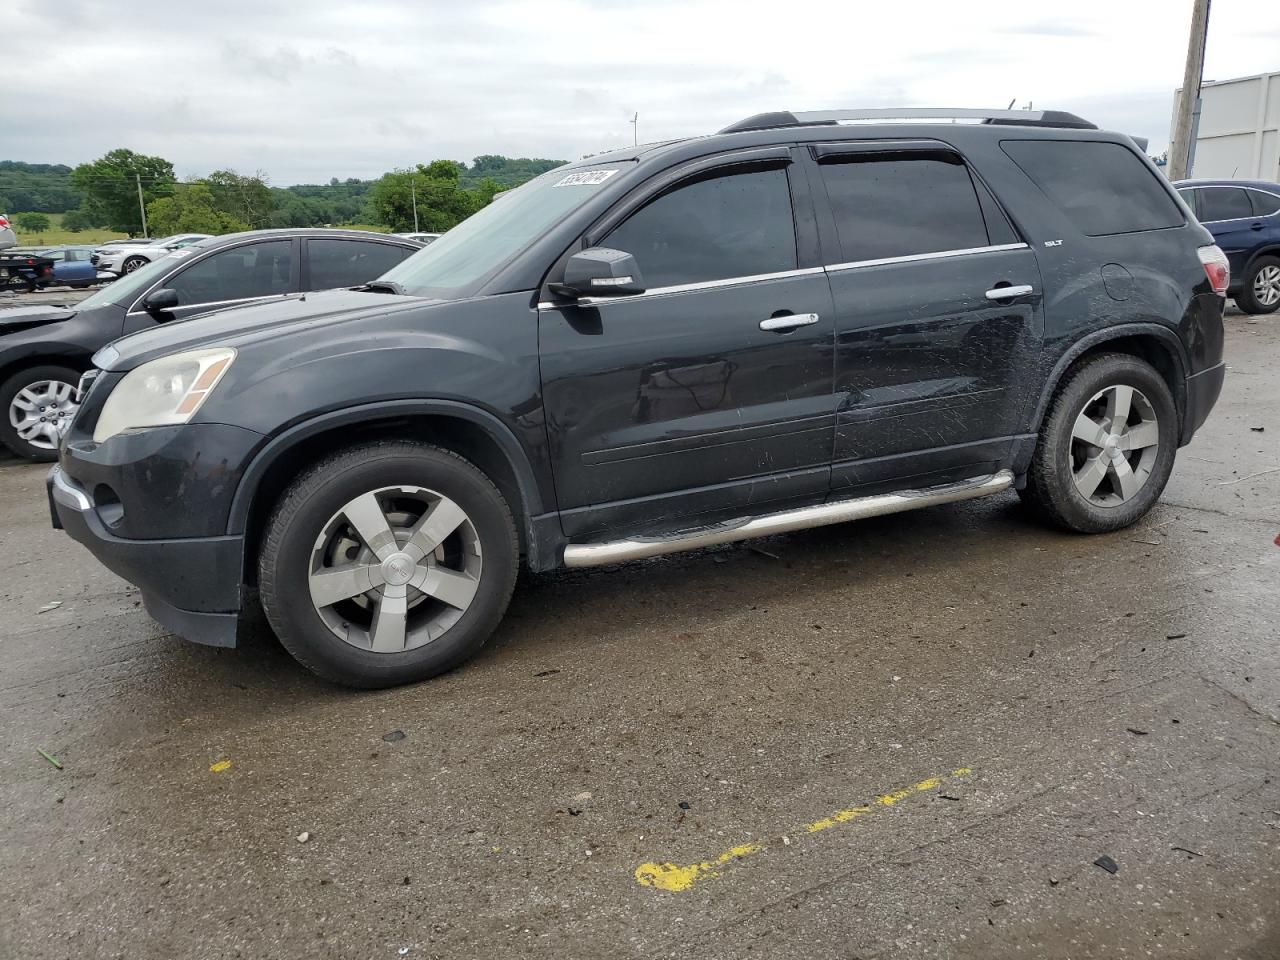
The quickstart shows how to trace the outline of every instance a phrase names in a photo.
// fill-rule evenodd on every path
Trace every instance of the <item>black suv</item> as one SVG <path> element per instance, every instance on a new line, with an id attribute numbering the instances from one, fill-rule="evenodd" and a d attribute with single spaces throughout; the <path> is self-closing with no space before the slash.
<path id="1" fill-rule="evenodd" d="M 366 287 L 237 309 L 127 337 L 104 349 L 48 484 L 57 523 L 141 590 L 153 617 L 191 640 L 227 646 L 254 590 L 283 645 L 322 677 L 372 687 L 428 677 L 473 656 L 503 617 L 522 556 L 531 570 L 600 565 L 1017 489 L 1034 511 L 1069 531 L 1108 532 L 1136 521 L 1162 493 L 1178 448 L 1205 420 L 1221 389 L 1226 258 L 1132 140 L 1060 112 L 968 112 L 944 123 L 938 110 L 757 115 L 712 136 L 618 151 L 557 169 L 505 195 Z"/>
<path id="2" fill-rule="evenodd" d="M 94 352 L 123 335 L 232 305 L 268 300 L 293 293 L 362 284 L 378 276 L 423 246 L 401 238 L 361 231 L 316 229 L 254 231 L 207 238 L 145 264 L 71 307 L 47 303 L 0 309 L 0 441 L 21 457 L 37 461 L 55 461 L 59 435 L 76 412 L 76 387 Z"/>

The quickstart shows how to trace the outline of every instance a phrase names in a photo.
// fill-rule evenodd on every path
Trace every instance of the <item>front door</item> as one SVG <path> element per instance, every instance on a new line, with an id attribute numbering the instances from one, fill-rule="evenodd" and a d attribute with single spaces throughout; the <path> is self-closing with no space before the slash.
<path id="1" fill-rule="evenodd" d="M 126 318 L 125 333 L 151 328 L 159 322 L 169 322 L 228 307 L 237 306 L 299 291 L 298 241 L 292 237 L 241 244 L 192 259 L 188 266 L 146 290 L 130 308 Z M 176 290 L 179 300 L 178 307 L 158 315 L 149 314 L 143 307 L 146 296 L 161 287 Z"/>
<path id="2" fill-rule="evenodd" d="M 1041 280 L 1034 253 L 1021 241 L 991 195 L 954 151 L 942 144 L 884 146 L 846 143 L 815 147 L 816 173 L 829 203 L 822 208 L 825 227 L 835 234 L 827 267 L 836 309 L 835 391 L 837 414 L 832 482 L 834 498 L 874 492 L 875 488 L 934 485 L 986 474 L 1007 456 L 1029 405 L 1043 329 Z"/>
<path id="3" fill-rule="evenodd" d="M 771 158 L 704 169 L 662 187 L 594 244 L 634 254 L 646 285 L 646 293 L 591 301 L 589 305 L 541 304 L 539 315 L 541 371 L 555 482 L 565 532 L 570 538 L 642 530 L 668 530 L 820 499 L 827 490 L 834 416 L 831 386 L 833 325 L 829 285 L 817 261 L 811 216 L 802 216 L 799 254 L 792 193 L 803 208 L 809 203 L 803 171 L 796 181 L 788 150 L 779 149 Z"/>

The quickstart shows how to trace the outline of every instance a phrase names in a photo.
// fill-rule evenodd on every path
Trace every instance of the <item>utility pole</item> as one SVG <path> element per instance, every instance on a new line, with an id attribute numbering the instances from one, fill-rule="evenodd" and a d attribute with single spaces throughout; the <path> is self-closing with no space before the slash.
<path id="1" fill-rule="evenodd" d="M 135 179 L 140 210 L 141 215 L 144 238 L 149 238 L 145 207 L 140 179 L 140 174 L 135 173 Z"/>
<path id="2" fill-rule="evenodd" d="M 419 225 L 418 214 L 416 204 L 416 182 L 411 174 L 411 197 L 413 210 L 414 226 L 414 233 L 419 232 Z"/>
<path id="3" fill-rule="evenodd" d="M 1200 97 L 1210 6 L 1210 0 L 1193 0 L 1193 11 L 1183 83 L 1181 89 L 1169 157 L 1169 179 L 1174 181 L 1187 178 L 1191 173 L 1194 155 L 1194 142 L 1198 126 L 1198 118 L 1201 102 Z"/>
<path id="4" fill-rule="evenodd" d="M 636 111 L 631 122 L 633 126 L 633 145 L 638 145 L 638 111 Z"/>

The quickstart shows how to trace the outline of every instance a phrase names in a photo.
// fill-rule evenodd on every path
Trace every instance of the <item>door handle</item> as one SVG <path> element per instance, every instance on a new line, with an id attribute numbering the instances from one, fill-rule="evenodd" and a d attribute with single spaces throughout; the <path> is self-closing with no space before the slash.
<path id="1" fill-rule="evenodd" d="M 1257 222 L 1251 224 L 1250 229 L 1254 231 L 1260 231 L 1264 229 L 1264 224 Z"/>
<path id="2" fill-rule="evenodd" d="M 984 293 L 986 299 L 995 301 L 1009 299 L 1027 295 L 1033 292 L 1033 287 L 1027 284 L 996 287 L 988 290 Z"/>
<path id="3" fill-rule="evenodd" d="M 768 318 L 759 322 L 759 329 L 763 331 L 783 331 L 814 324 L 819 322 L 820 316 L 814 312 L 805 314 L 790 314 Z"/>

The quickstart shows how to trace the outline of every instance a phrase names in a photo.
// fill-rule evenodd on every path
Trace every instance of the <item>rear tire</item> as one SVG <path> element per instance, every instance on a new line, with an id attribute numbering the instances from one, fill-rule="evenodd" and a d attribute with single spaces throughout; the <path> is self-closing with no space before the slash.
<path id="1" fill-rule="evenodd" d="M 493 483 L 472 464 L 448 450 L 420 443 L 387 441 L 350 448 L 308 469 L 284 494 L 270 518 L 259 562 L 259 592 L 267 619 L 284 646 L 300 663 L 327 680 L 354 687 L 378 688 L 422 680 L 454 668 L 476 654 L 500 622 L 512 593 L 518 569 L 518 540 L 510 509 Z"/>
<path id="2" fill-rule="evenodd" d="M 58 427 L 68 423 L 79 407 L 74 398 L 81 374 L 72 368 L 49 365 L 28 368 L 17 372 L 0 384 L 0 441 L 17 455 L 34 462 L 53 462 L 58 457 Z"/>
<path id="3" fill-rule="evenodd" d="M 1280 258 L 1272 256 L 1264 256 L 1256 259 L 1246 270 L 1241 282 L 1241 290 L 1235 301 L 1241 310 L 1250 314 L 1268 314 L 1280 309 Z"/>
<path id="4" fill-rule="evenodd" d="M 1024 488 L 1019 492 L 1024 502 L 1045 520 L 1067 530 L 1084 533 L 1110 532 L 1130 525 L 1146 514 L 1160 496 L 1172 470 L 1179 433 L 1176 407 L 1167 383 L 1153 367 L 1133 355 L 1109 353 L 1087 358 L 1070 370 L 1055 394 L 1043 422 Z"/>

